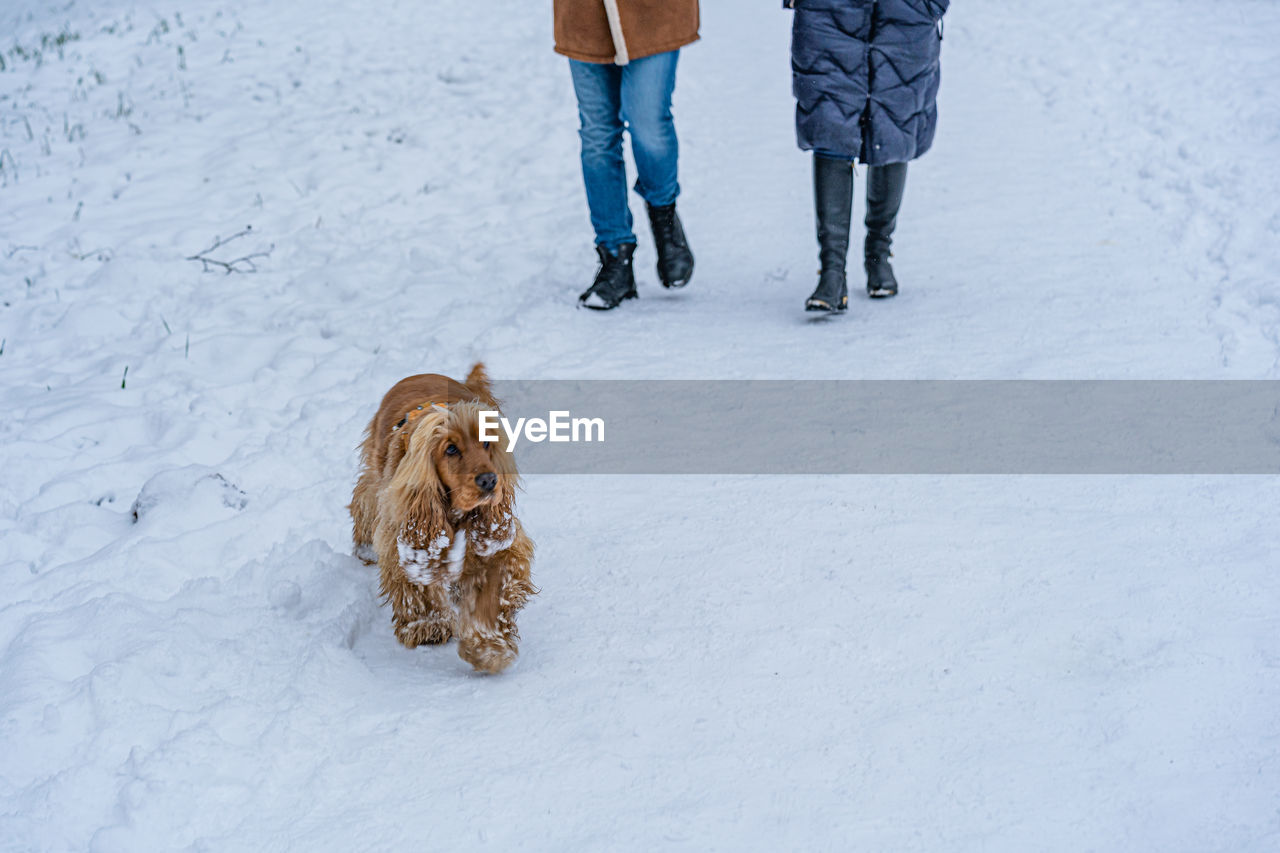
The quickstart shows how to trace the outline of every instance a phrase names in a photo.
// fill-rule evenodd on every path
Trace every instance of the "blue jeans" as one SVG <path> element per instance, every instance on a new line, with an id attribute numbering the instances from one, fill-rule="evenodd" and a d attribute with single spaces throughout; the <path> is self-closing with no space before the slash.
<path id="1" fill-rule="evenodd" d="M 624 66 L 569 61 L 579 108 L 582 170 L 596 243 L 614 253 L 621 244 L 636 242 L 628 199 L 622 139 L 624 129 L 629 130 L 638 173 L 635 189 L 651 206 L 672 205 L 679 192 L 677 177 L 678 145 L 671 108 L 679 50 L 636 59 Z"/>

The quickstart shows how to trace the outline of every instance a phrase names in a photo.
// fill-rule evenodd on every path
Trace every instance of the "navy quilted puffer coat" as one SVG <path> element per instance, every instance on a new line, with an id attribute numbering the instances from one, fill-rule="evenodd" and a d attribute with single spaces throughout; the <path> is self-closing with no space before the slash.
<path id="1" fill-rule="evenodd" d="M 937 116 L 936 97 L 940 79 L 939 59 L 943 17 L 951 0 L 784 0 L 783 7 L 795 9 L 792 44 L 793 91 L 797 101 L 797 138 L 800 148 L 857 159 L 871 166 L 913 160 L 926 152 L 933 142 Z"/>

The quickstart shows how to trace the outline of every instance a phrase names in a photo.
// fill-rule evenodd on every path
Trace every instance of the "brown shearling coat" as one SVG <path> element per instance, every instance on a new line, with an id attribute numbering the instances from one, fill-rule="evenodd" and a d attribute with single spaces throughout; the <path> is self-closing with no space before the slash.
<path id="1" fill-rule="evenodd" d="M 583 62 L 624 64 L 632 60 L 677 49 L 697 40 L 700 21 L 698 0 L 553 0 L 555 51 Z M 616 8 L 620 31 L 619 38 L 615 39 L 607 7 Z"/>

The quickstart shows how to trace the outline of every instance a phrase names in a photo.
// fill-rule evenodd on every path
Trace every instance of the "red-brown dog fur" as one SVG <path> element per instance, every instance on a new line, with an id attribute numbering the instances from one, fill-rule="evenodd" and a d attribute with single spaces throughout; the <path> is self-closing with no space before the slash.
<path id="1" fill-rule="evenodd" d="M 504 435 L 488 445 L 479 441 L 478 412 L 499 410 L 482 363 L 475 364 L 463 384 L 436 373 L 404 378 L 388 391 L 367 430 L 362 447 L 362 469 L 350 504 L 357 554 L 372 549 L 380 569 L 382 595 L 391 604 L 394 633 L 405 647 L 443 643 L 455 636 L 459 638 L 459 655 L 479 671 L 497 673 L 509 666 L 519 651 L 515 614 L 536 591 L 529 578 L 534 547 L 513 513 L 518 474 Z M 465 534 L 465 552 L 459 576 L 452 575 L 448 560 L 457 534 Z M 478 485 L 477 475 L 496 474 L 497 485 L 488 493 Z"/>

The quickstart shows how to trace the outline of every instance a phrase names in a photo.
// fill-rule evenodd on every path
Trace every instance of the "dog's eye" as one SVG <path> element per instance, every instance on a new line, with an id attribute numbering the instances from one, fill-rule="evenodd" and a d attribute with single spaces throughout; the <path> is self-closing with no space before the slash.
<path id="1" fill-rule="evenodd" d="M 459 450 L 456 445 L 451 443 L 446 447 L 445 451 L 446 455 L 455 456 L 459 454 Z"/>
<path id="2" fill-rule="evenodd" d="M 485 442 L 482 442 L 482 447 L 486 450 L 488 450 L 491 446 L 492 442 L 487 441 L 483 441 Z"/>

